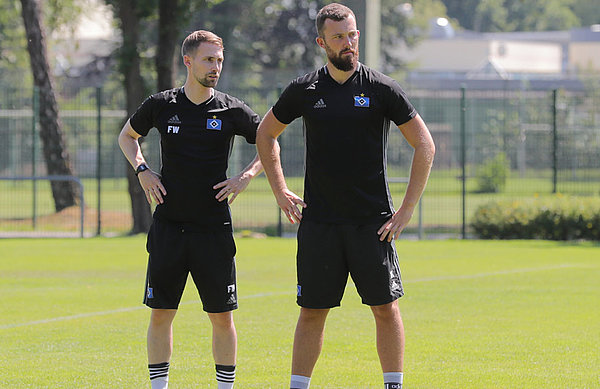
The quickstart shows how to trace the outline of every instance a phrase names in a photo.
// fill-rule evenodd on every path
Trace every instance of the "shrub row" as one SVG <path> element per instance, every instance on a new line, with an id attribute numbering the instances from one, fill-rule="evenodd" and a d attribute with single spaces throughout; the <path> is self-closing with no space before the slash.
<path id="1" fill-rule="evenodd" d="M 547 199 L 534 199 L 519 201 L 495 201 L 481 206 L 476 210 L 472 224 L 474 231 L 480 238 L 489 239 L 535 239 L 558 240 L 600 240 L 600 197 L 590 198 L 557 196 Z"/>

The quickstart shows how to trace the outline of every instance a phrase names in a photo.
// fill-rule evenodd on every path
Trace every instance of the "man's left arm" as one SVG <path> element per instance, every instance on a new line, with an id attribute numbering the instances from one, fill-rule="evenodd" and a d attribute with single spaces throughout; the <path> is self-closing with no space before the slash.
<path id="1" fill-rule="evenodd" d="M 411 168 L 409 181 L 403 201 L 400 207 L 394 214 L 378 231 L 381 242 L 387 239 L 390 243 L 393 239 L 397 239 L 410 220 L 417 204 L 426 186 L 433 162 L 435 151 L 435 147 L 432 136 L 422 118 L 417 114 L 414 118 L 403 124 L 398 126 L 409 144 L 413 147 L 414 151 Z"/>
<path id="2" fill-rule="evenodd" d="M 251 163 L 248 165 L 238 174 L 213 186 L 213 189 L 220 189 L 216 196 L 218 201 L 223 201 L 231 195 L 228 203 L 231 204 L 235 199 L 249 184 L 252 179 L 253 178 L 262 172 L 263 168 L 260 160 L 258 154 L 257 154 Z"/>

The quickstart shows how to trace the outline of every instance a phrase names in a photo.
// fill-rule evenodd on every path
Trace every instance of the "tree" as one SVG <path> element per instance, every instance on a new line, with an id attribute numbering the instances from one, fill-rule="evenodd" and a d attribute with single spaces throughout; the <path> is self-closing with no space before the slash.
<path id="1" fill-rule="evenodd" d="M 588 26 L 600 23 L 600 8 L 595 0 L 573 0 L 571 7 L 575 15 L 579 18 L 581 26 Z"/>
<path id="2" fill-rule="evenodd" d="M 189 23 L 192 15 L 199 13 L 206 8 L 208 4 L 216 4 L 221 0 L 159 0 L 158 5 L 158 40 L 156 50 L 160 55 L 155 55 L 155 65 L 157 76 L 157 90 L 165 90 L 175 87 L 178 66 L 177 65 L 181 59 L 179 50 L 183 38 L 182 34 L 185 28 Z"/>
<path id="3" fill-rule="evenodd" d="M 177 28 L 182 22 L 177 18 L 184 13 L 179 11 L 188 5 L 189 0 L 159 0 L 159 7 L 158 38 L 157 53 L 161 53 L 155 56 L 155 63 L 157 75 L 157 90 L 164 90 L 173 88 L 175 83 L 175 73 L 177 56 L 177 41 L 179 37 L 180 28 Z"/>
<path id="4" fill-rule="evenodd" d="M 45 33 L 41 22 L 39 6 L 36 0 L 21 0 L 21 8 L 27 39 L 27 46 L 35 86 L 39 89 L 39 110 L 40 136 L 42 140 L 44 157 L 49 175 L 62 175 L 73 176 L 69 155 L 66 149 L 59 116 L 58 108 L 51 78 L 47 56 Z M 71 181 L 51 181 L 51 187 L 55 205 L 55 211 L 59 211 L 70 206 L 76 205 L 79 197 L 79 188 Z"/>
<path id="5" fill-rule="evenodd" d="M 23 69 L 29 66 L 28 54 L 25 48 L 26 44 L 24 28 L 18 2 L 11 0 L 0 0 L 0 6 L 2 10 L 0 13 L 0 44 L 0 78 L 3 87 L 21 85 L 32 85 L 31 75 L 27 74 L 24 80 Z"/>
<path id="6" fill-rule="evenodd" d="M 567 29 L 581 25 L 580 19 L 583 15 L 576 16 L 575 10 L 582 11 L 589 10 L 593 11 L 598 6 L 593 6 L 591 0 L 548 0 L 532 1 L 510 0 L 442 0 L 448 9 L 448 15 L 458 20 L 461 26 L 467 29 L 484 32 L 501 31 L 505 32 L 518 31 L 538 31 L 561 30 Z"/>
<path id="7" fill-rule="evenodd" d="M 153 11 L 155 5 L 152 1 L 134 0 L 107 0 L 107 3 L 112 5 L 116 11 L 117 18 L 121 29 L 123 42 L 118 54 L 119 68 L 122 75 L 126 96 L 126 106 L 128 117 L 132 115 L 147 95 L 147 89 L 141 70 L 141 60 L 138 48 L 140 42 L 141 20 Z M 141 186 L 131 167 L 127 164 L 126 173 L 128 184 L 128 190 L 131 199 L 133 223 L 131 234 L 144 233 L 148 231 L 152 222 L 151 210 Z M 140 145 L 142 141 L 140 137 Z"/>
<path id="8" fill-rule="evenodd" d="M 578 26 L 580 22 L 569 6 L 570 1 L 560 0 L 547 0 L 532 2 L 525 2 L 518 0 L 506 0 L 505 5 L 509 11 L 506 19 L 512 22 L 507 23 L 507 28 L 511 31 L 541 31 L 564 30 Z"/>
<path id="9" fill-rule="evenodd" d="M 315 24 L 316 14 L 321 7 L 333 1 L 325 0 L 314 1 L 258 0 L 250 2 L 243 0 L 225 0 L 209 8 L 209 12 L 194 14 L 193 23 L 214 31 L 223 38 L 226 49 L 224 72 L 228 74 L 220 82 L 220 87 L 226 89 L 231 85 L 256 88 L 273 89 L 288 82 L 294 77 L 310 71 L 325 63 L 324 54 L 315 42 L 317 34 Z M 398 56 L 398 44 L 405 41 L 408 46 L 413 45 L 426 30 L 430 17 L 445 16 L 446 10 L 441 0 L 414 0 L 414 14 L 408 15 L 403 8 L 406 0 L 382 0 L 381 6 L 382 16 L 382 54 L 381 69 L 388 73 L 393 73 L 404 67 Z M 359 29 L 365 34 L 365 0 L 349 0 L 343 3 L 352 8 L 356 15 Z M 364 39 L 361 39 L 361 50 L 364 55 Z M 235 19 L 230 15 L 239 15 Z"/>
<path id="10" fill-rule="evenodd" d="M 483 0 L 476 6 L 473 22 L 473 29 L 476 31 L 486 31 L 491 32 L 502 31 L 507 25 L 508 15 L 508 11 L 504 6 L 504 0 Z"/>

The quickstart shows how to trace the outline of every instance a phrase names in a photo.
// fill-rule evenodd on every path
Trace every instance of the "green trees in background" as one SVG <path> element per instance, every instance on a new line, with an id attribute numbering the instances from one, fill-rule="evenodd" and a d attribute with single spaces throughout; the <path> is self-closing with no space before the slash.
<path id="1" fill-rule="evenodd" d="M 543 0 L 533 1 L 511 0 L 442 0 L 446 7 L 449 16 L 457 21 L 462 28 L 482 32 L 540 31 L 561 30 L 600 23 L 600 8 L 595 0 Z"/>
<path id="2" fill-rule="evenodd" d="M 17 85 L 25 81 L 31 85 L 32 81 L 31 73 L 23 71 L 28 68 L 28 53 L 26 47 L 26 41 L 23 23 L 20 13 L 20 2 L 16 1 L 0 0 L 0 7 L 2 11 L 0 15 L 0 73 L 4 84 L 12 84 Z"/>
<path id="3" fill-rule="evenodd" d="M 318 9 L 331 0 L 296 1 L 282 0 L 184 0 L 170 1 L 148 0 L 135 5 L 140 11 L 139 51 L 142 55 L 142 69 L 152 74 L 144 74 L 149 81 L 168 73 L 162 70 L 174 66 L 177 72 L 174 81 L 181 81 L 183 67 L 178 63 L 176 50 L 162 51 L 166 44 L 179 41 L 190 31 L 201 28 L 213 30 L 224 38 L 227 49 L 227 55 L 224 72 L 232 75 L 224 78 L 223 82 L 250 87 L 271 82 L 275 84 L 289 81 L 289 76 L 302 73 L 325 61 L 314 42 L 315 35 L 314 18 Z M 402 71 L 403 65 L 395 56 L 395 47 L 400 43 L 414 44 L 426 33 L 429 19 L 436 17 L 450 17 L 459 27 L 479 31 L 514 31 L 557 30 L 600 23 L 600 9 L 594 0 L 546 0 L 534 1 L 499 0 L 382 0 L 382 67 L 388 74 Z M 19 15 L 19 0 L 0 0 L 0 36 L 0 72 L 3 84 L 23 85 L 23 77 L 14 77 L 27 66 L 24 31 Z M 45 23 L 50 30 L 73 30 L 81 14 L 86 12 L 94 3 L 103 2 L 112 6 L 118 23 L 118 4 L 136 4 L 134 0 L 48 0 L 40 3 Z M 364 21 L 364 0 L 342 1 L 356 10 L 360 25 Z M 162 79 L 155 82 L 159 85 L 173 84 L 173 79 L 163 83 Z M 159 20 L 166 20 L 171 17 L 169 24 L 160 25 Z M 149 69 L 145 68 L 145 61 L 155 65 Z M 246 74 L 236 77 L 243 69 Z"/>

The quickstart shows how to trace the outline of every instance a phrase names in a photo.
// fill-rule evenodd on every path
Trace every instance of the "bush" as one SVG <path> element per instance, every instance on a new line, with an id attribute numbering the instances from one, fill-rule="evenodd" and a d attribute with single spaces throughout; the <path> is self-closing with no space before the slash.
<path id="1" fill-rule="evenodd" d="M 479 168 L 476 173 L 476 179 L 478 186 L 478 192 L 483 193 L 495 193 L 500 192 L 504 189 L 510 171 L 510 167 L 507 159 L 505 153 L 499 153 L 493 158 L 488 160 L 481 166 Z"/>
<path id="2" fill-rule="evenodd" d="M 475 212 L 472 224 L 474 231 L 480 238 L 489 239 L 528 239 L 571 240 L 581 239 L 590 240 L 600 240 L 600 198 L 567 197 L 558 195 L 549 199 L 534 199 L 523 201 L 494 201 L 479 207 Z"/>

